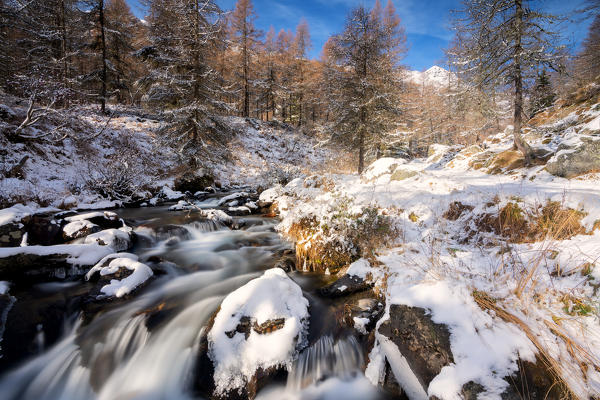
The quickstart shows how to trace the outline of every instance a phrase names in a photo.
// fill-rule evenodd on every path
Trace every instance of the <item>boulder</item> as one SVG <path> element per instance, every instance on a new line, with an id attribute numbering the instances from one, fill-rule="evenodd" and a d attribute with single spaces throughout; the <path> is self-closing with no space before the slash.
<path id="1" fill-rule="evenodd" d="M 107 229 L 87 236 L 84 242 L 89 244 L 96 243 L 102 246 L 110 246 L 115 252 L 124 251 L 128 250 L 132 245 L 132 238 L 130 233 L 120 229 Z"/>
<path id="2" fill-rule="evenodd" d="M 203 191 L 207 187 L 213 185 L 214 181 L 213 177 L 207 174 L 202 171 L 195 171 L 193 172 L 189 172 L 182 175 L 175 179 L 174 184 L 174 190 L 185 193 L 188 192 L 195 193 L 199 191 Z"/>
<path id="3" fill-rule="evenodd" d="M 308 333 L 308 301 L 303 295 L 301 288 L 279 268 L 273 268 L 266 271 L 261 277 L 254 279 L 228 295 L 223 301 L 213 320 L 207 337 L 208 355 L 214 366 L 214 388 L 213 397 L 231 399 L 236 398 L 253 399 L 259 387 L 272 376 L 291 364 L 298 351 L 306 346 Z"/>
<path id="4" fill-rule="evenodd" d="M 116 213 L 108 211 L 104 211 L 102 212 L 92 212 L 76 215 L 65 217 L 64 220 L 68 223 L 78 221 L 86 220 L 95 225 L 98 225 L 102 230 L 107 229 L 115 229 L 124 226 L 123 222 Z"/>
<path id="5" fill-rule="evenodd" d="M 39 213 L 27 218 L 27 228 L 28 236 L 27 241 L 29 245 L 51 245 L 63 243 L 64 241 L 62 236 L 61 221 L 57 220 L 52 213 Z"/>
<path id="6" fill-rule="evenodd" d="M 77 221 L 70 222 L 62 228 L 62 237 L 68 241 L 88 236 L 88 235 L 99 232 L 101 229 L 99 226 L 87 220 L 75 220 Z"/>
<path id="7" fill-rule="evenodd" d="M 378 329 L 378 333 L 388 339 L 396 346 L 400 353 L 406 360 L 410 368 L 426 393 L 430 383 L 440 372 L 443 367 L 454 362 L 450 344 L 450 334 L 446 326 L 433 322 L 425 309 L 400 305 L 390 305 L 390 318 L 382 323 Z"/>
<path id="8" fill-rule="evenodd" d="M 566 178 L 572 178 L 587 173 L 600 171 L 600 138 L 588 136 L 584 136 L 580 138 L 580 142 L 577 146 L 559 145 L 558 152 L 546 165 L 546 170 L 553 175 Z"/>
<path id="9" fill-rule="evenodd" d="M 86 279 L 99 282 L 92 294 L 97 295 L 97 299 L 111 298 L 115 297 L 120 298 L 128 295 L 142 286 L 153 276 L 153 270 L 148 266 L 138 261 L 138 256 L 128 253 L 115 253 L 106 256 L 90 269 L 86 275 Z"/>
<path id="10" fill-rule="evenodd" d="M 41 279 L 46 279 L 50 277 L 55 277 L 58 271 L 63 271 L 70 266 L 66 261 L 71 255 L 67 253 L 61 253 L 58 248 L 56 253 L 46 254 L 41 254 L 29 253 L 25 251 L 0 258 L 0 280 L 12 280 L 19 281 L 26 277 L 29 282 L 36 275 Z M 27 250 L 27 247 L 22 248 Z"/>

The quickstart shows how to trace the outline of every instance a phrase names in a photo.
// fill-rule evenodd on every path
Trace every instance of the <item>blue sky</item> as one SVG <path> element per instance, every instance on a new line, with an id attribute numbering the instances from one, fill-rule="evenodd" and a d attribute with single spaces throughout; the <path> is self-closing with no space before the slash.
<path id="1" fill-rule="evenodd" d="M 342 30 L 347 12 L 354 6 L 362 4 L 370 8 L 376 0 L 253 0 L 254 7 L 258 15 L 256 25 L 266 32 L 272 24 L 277 32 L 281 29 L 294 29 L 303 16 L 309 23 L 313 46 L 310 54 L 314 57 L 318 57 L 324 44 L 328 37 Z M 443 50 L 453 36 L 449 28 L 450 10 L 460 7 L 460 0 L 393 0 L 405 28 L 410 51 L 402 62 L 415 70 L 424 70 L 436 64 L 442 64 Z M 544 7 L 553 12 L 567 12 L 582 3 L 584 0 L 543 0 Z M 566 36 L 570 43 L 576 46 L 586 34 L 588 23 L 565 24 Z M 136 15 L 142 19 L 144 12 L 137 0 L 127 0 Z M 229 10 L 234 7 L 236 0 L 215 0 L 223 10 Z M 384 6 L 388 0 L 380 0 Z"/>

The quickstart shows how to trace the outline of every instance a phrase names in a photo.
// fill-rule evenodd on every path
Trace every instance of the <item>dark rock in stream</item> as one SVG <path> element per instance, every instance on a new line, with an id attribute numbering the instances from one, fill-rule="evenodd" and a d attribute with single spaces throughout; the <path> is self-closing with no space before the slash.
<path id="1" fill-rule="evenodd" d="M 23 281 L 21 280 L 32 281 L 38 281 L 64 275 L 67 270 L 73 267 L 65 261 L 72 255 L 59 253 L 46 255 L 38 255 L 23 252 L 9 256 L 0 258 L 0 280 Z"/>
<path id="2" fill-rule="evenodd" d="M 357 276 L 353 275 L 343 275 L 343 276 L 331 284 L 320 289 L 319 292 L 322 296 L 331 298 L 340 297 L 359 292 L 366 291 L 372 289 L 373 284 L 368 282 Z"/>
<path id="3" fill-rule="evenodd" d="M 191 237 L 189 230 L 182 226 L 178 225 L 170 224 L 162 225 L 158 227 L 154 230 L 155 234 L 157 240 L 164 240 L 169 239 L 174 237 L 178 238 L 182 240 L 189 240 Z"/>
<path id="4" fill-rule="evenodd" d="M 27 224 L 28 240 L 28 245 L 52 245 L 64 243 L 62 235 L 62 221 L 56 220 L 53 214 L 47 213 L 42 214 L 36 214 L 30 217 Z"/>
<path id="5" fill-rule="evenodd" d="M 440 372 L 443 367 L 454 362 L 450 344 L 450 334 L 447 327 L 433 322 L 427 312 L 421 308 L 398 305 L 390 305 L 390 318 L 382 323 L 379 328 L 379 333 L 391 340 L 405 358 L 413 372 L 426 392 L 430 383 Z"/>
<path id="6" fill-rule="evenodd" d="M 0 225 L 0 247 L 15 247 L 20 245 L 26 232 L 26 228 L 23 224 L 19 223 L 7 223 L 9 224 Z"/>

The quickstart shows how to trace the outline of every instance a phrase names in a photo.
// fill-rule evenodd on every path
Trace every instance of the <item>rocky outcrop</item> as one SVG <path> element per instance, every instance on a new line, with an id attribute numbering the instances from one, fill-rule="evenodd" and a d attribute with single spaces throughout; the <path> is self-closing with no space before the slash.
<path id="1" fill-rule="evenodd" d="M 443 367 L 454 362 L 450 344 L 450 334 L 446 326 L 435 323 L 424 309 L 402 305 L 391 305 L 389 313 L 391 317 L 379 326 L 378 332 L 395 345 L 420 383 L 425 393 L 430 382 L 438 375 Z"/>
<path id="2" fill-rule="evenodd" d="M 550 160 L 546 165 L 546 170 L 553 175 L 566 178 L 572 178 L 587 173 L 600 171 L 600 137 L 582 136 L 578 145 L 560 144 L 557 155 Z"/>

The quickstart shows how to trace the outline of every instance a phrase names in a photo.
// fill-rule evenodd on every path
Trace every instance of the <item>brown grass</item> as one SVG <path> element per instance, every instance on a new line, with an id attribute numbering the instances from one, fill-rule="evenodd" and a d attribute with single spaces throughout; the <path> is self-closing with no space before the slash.
<path id="1" fill-rule="evenodd" d="M 495 156 L 492 161 L 489 168 L 488 173 L 493 174 L 499 174 L 503 172 L 510 171 L 520 168 L 524 168 L 524 160 L 523 156 L 519 151 L 513 150 L 507 150 L 500 153 Z"/>
<path id="2" fill-rule="evenodd" d="M 455 221 L 460 218 L 465 211 L 471 212 L 475 208 L 470 205 L 465 205 L 458 201 L 450 203 L 448 210 L 443 214 L 443 218 L 451 221 Z"/>
<path id="3" fill-rule="evenodd" d="M 581 225 L 581 220 L 586 214 L 581 211 L 568 208 L 559 202 L 549 200 L 545 205 L 526 210 L 522 208 L 515 202 L 509 202 L 495 214 L 484 214 L 476 219 L 476 225 L 480 231 L 491 232 L 504 237 L 513 243 L 531 243 L 547 239 L 566 240 L 580 234 L 591 234 L 593 230 L 589 232 Z"/>

